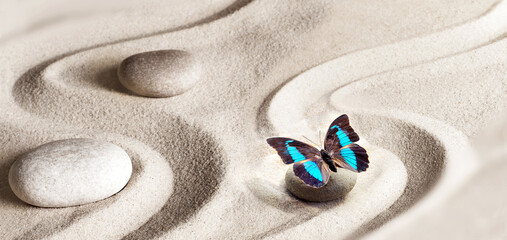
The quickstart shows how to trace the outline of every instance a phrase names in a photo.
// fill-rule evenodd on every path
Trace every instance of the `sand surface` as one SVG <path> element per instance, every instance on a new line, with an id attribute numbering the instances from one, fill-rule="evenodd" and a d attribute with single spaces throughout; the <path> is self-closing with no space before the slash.
<path id="1" fill-rule="evenodd" d="M 507 123 L 507 1 L 494 0 L 476 1 L 325 1 L 239 0 L 145 1 L 142 7 L 134 1 L 92 1 L 86 4 L 76 1 L 49 0 L 40 2 L 0 2 L 0 210 L 0 239 L 17 239 L 277 239 L 505 239 L 507 235 Z M 7 178 L 9 168 L 19 155 L 46 142 L 73 137 L 87 137 L 110 141 L 125 149 L 133 160 L 133 176 L 126 188 L 111 198 L 83 206 L 53 209 L 32 207 L 19 200 L 10 189 Z M 342 113 L 347 113 L 370 156 L 370 169 L 359 175 L 357 184 L 345 199 L 324 203 L 301 202 L 288 194 L 283 185 L 286 167 L 265 142 L 266 137 L 277 136 L 318 139 L 318 130 L 325 131 L 330 122 Z M 119 84 L 116 70 L 122 59 L 137 53 L 162 49 L 186 50 L 201 60 L 202 76 L 198 84 L 184 94 L 168 98 L 147 98 L 132 94 Z"/>

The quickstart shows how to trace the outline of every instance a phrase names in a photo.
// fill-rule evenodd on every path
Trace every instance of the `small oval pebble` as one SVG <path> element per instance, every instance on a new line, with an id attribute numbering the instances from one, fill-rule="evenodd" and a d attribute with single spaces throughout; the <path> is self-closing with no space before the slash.
<path id="1" fill-rule="evenodd" d="M 327 184 L 320 188 L 314 188 L 307 185 L 300 179 L 295 175 L 292 166 L 286 172 L 285 180 L 286 188 L 295 196 L 303 200 L 314 202 L 320 202 L 334 200 L 339 199 L 343 197 L 349 192 L 350 192 L 355 185 L 357 177 L 357 174 L 351 171 L 342 168 L 338 168 L 336 173 L 334 172 L 330 172 L 330 177 Z"/>
<path id="2" fill-rule="evenodd" d="M 110 143 L 93 139 L 77 138 L 51 142 L 40 146 L 33 150 L 23 155 L 14 162 L 9 171 L 9 184 L 15 195 L 28 204 L 44 207 L 64 207 L 85 204 L 104 199 L 120 191 L 129 181 L 132 171 L 132 164 L 129 156 L 122 148 Z"/>
<path id="3" fill-rule="evenodd" d="M 118 69 L 117 73 L 121 84 L 134 93 L 144 96 L 151 97 L 169 97 L 181 94 L 193 87 L 200 78 L 201 71 L 201 67 L 196 58 L 187 52 L 178 50 L 160 50 L 158 51 L 145 52 L 133 55 L 123 60 Z"/>

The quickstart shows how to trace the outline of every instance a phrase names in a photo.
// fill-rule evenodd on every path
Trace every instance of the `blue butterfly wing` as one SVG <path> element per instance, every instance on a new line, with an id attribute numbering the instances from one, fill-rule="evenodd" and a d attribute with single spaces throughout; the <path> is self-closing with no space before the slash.
<path id="1" fill-rule="evenodd" d="M 320 151 L 317 149 L 307 144 L 293 139 L 287 138 L 268 138 L 267 143 L 276 150 L 284 163 L 287 164 L 295 163 L 316 157 L 320 157 Z"/>
<path id="2" fill-rule="evenodd" d="M 346 146 L 340 149 L 336 152 L 333 152 L 331 156 L 336 166 L 343 168 L 348 169 L 355 172 L 361 172 L 367 169 L 369 164 L 368 155 L 365 149 L 358 145 L 354 143 Z"/>
<path id="3" fill-rule="evenodd" d="M 350 125 L 348 116 L 345 113 L 333 121 L 330 126 L 326 135 L 324 146 L 325 150 L 330 153 L 337 152 L 341 148 L 345 146 L 349 145 L 359 140 L 359 136 L 357 134 Z"/>
<path id="4" fill-rule="evenodd" d="M 357 144 L 353 143 L 358 141 L 359 137 L 352 127 L 350 126 L 349 117 L 344 113 L 332 122 L 326 135 L 325 144 L 325 150 L 329 152 L 334 161 L 336 167 L 348 169 L 355 172 L 360 172 L 365 171 L 368 167 L 369 162 L 366 150 Z"/>
<path id="5" fill-rule="evenodd" d="M 329 178 L 329 173 L 330 171 L 328 165 L 319 157 L 315 158 L 297 162 L 293 165 L 293 170 L 296 176 L 297 176 L 306 184 L 312 187 L 318 188 L 324 186 L 328 182 Z"/>

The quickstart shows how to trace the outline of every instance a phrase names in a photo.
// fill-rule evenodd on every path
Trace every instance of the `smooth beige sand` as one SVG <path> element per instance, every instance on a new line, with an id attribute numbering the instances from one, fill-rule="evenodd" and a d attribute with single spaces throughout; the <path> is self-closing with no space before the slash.
<path id="1" fill-rule="evenodd" d="M 0 209 L 0 239 L 155 239 L 321 239 L 502 239 L 507 237 L 507 191 L 507 126 L 507 1 L 324 1 L 240 0 L 146 1 L 144 6 L 138 6 L 135 1 L 112 1 L 108 3 L 50 0 L 36 3 L 8 1 L 0 4 Z M 73 137 L 89 137 L 110 141 L 124 148 L 134 161 L 133 177 L 125 189 L 111 198 L 83 206 L 53 209 L 31 207 L 17 199 L 9 188 L 7 174 L 10 166 L 19 154 L 49 141 Z M 286 168 L 265 142 L 266 137 L 285 136 L 301 139 L 304 135 L 316 140 L 334 118 L 346 112 L 370 155 L 371 167 L 359 175 L 357 184 L 346 198 L 328 203 L 306 203 L 293 198 L 282 185 Z M 170 98 L 147 98 L 134 95 L 122 88 L 116 75 L 116 68 L 123 59 L 136 53 L 160 49 L 186 50 L 201 60 L 203 76 L 195 87 L 181 95 Z"/>

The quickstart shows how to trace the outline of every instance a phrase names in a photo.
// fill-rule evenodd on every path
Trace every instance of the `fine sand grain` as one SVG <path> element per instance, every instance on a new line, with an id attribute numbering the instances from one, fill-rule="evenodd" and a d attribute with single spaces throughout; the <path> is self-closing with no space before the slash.
<path id="1" fill-rule="evenodd" d="M 92 2 L 86 5 L 60 0 L 53 0 L 42 3 L 12 2 L 0 3 L 0 162 L 0 239 L 221 239 L 312 239 L 316 238 L 347 239 L 498 239 L 507 236 L 505 202 L 507 198 L 506 166 L 507 152 L 507 67 L 507 1 L 354 1 L 262 0 L 197 0 L 147 1 L 142 7 L 131 1 Z M 18 156 L 42 144 L 55 140 L 78 137 L 94 138 L 111 142 L 125 149 L 133 161 L 132 178 L 123 190 L 108 199 L 83 206 L 49 209 L 30 206 L 15 197 L 7 181 L 8 170 Z M 285 190 L 284 177 L 287 168 L 265 142 L 266 137 L 283 136 L 302 139 L 302 134 L 317 142 L 318 130 L 325 132 L 331 120 L 346 112 L 370 156 L 370 169 L 358 175 L 356 185 L 346 198 L 325 203 L 310 203 L 297 200 Z M 134 94 L 123 87 L 116 76 L 121 60 L 138 53 L 165 49 L 184 50 L 199 60 L 201 75 L 198 83 L 183 94 L 167 98 L 148 98 Z"/>

